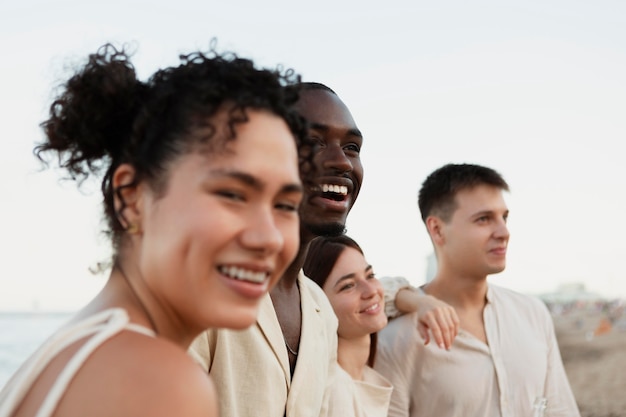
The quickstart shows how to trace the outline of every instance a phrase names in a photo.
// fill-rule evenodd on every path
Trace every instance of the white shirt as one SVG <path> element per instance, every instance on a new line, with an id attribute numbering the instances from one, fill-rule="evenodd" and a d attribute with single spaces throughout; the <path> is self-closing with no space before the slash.
<path id="1" fill-rule="evenodd" d="M 551 417 L 576 417 L 580 415 L 563 367 L 551 317 L 546 307 L 540 300 L 489 284 L 487 294 L 487 303 L 483 315 L 488 345 L 461 329 L 450 350 L 446 351 L 431 343 L 425 347 L 417 329 L 417 314 L 413 313 L 392 320 L 379 334 L 376 369 L 394 385 L 389 416 L 432 417 L 519 417 L 532 416 L 532 405 L 537 397 L 547 397 L 547 414 Z"/>
<path id="2" fill-rule="evenodd" d="M 373 369 L 367 366 L 363 371 L 363 381 L 355 380 L 337 364 L 336 380 L 330 397 L 329 406 L 333 415 L 345 417 L 387 417 L 388 410 L 392 389 L 391 383 L 385 378 Z"/>

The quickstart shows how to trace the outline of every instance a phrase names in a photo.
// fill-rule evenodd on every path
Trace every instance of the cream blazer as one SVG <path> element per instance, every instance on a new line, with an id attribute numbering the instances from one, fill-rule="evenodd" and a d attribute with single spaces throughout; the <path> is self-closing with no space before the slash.
<path id="1" fill-rule="evenodd" d="M 310 417 L 329 416 L 328 399 L 331 385 L 335 377 L 337 352 L 337 319 L 327 298 L 319 286 L 301 273 L 298 279 L 301 298 L 302 326 L 298 357 L 293 379 L 291 378 L 287 351 L 279 323 L 269 294 L 263 299 L 256 324 L 245 330 L 239 331 L 219 329 L 206 331 L 197 338 L 190 347 L 189 353 L 211 376 L 218 392 L 220 412 L 220 417 Z"/>

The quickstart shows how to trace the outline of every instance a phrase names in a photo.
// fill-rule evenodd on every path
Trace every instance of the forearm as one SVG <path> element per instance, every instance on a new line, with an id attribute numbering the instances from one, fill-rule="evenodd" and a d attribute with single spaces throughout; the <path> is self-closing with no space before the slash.
<path id="1" fill-rule="evenodd" d="M 420 305 L 422 305 L 430 296 L 424 294 L 418 291 L 413 287 L 408 287 L 400 288 L 397 293 L 395 297 L 395 305 L 398 311 L 402 314 L 411 313 L 419 310 Z"/>
<path id="2" fill-rule="evenodd" d="M 397 304 L 398 295 L 402 294 L 403 301 L 400 303 L 404 303 L 405 292 L 411 292 L 406 288 L 411 288 L 409 281 L 405 278 L 401 277 L 385 277 L 380 279 L 381 284 L 383 285 L 385 298 L 385 312 L 388 318 L 393 318 L 409 311 L 416 311 L 414 310 L 405 310 L 400 308 Z"/>

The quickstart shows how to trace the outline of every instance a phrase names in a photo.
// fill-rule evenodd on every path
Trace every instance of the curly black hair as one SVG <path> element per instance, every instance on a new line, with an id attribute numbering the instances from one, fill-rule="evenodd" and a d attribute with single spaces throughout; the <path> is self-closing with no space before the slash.
<path id="1" fill-rule="evenodd" d="M 213 152 L 225 147 L 226 142 L 235 138 L 235 125 L 248 121 L 246 109 L 266 110 L 284 120 L 293 134 L 299 154 L 300 172 L 303 183 L 310 184 L 313 173 L 312 148 L 307 139 L 306 121 L 292 108 L 300 96 L 300 76 L 290 69 L 256 69 L 252 60 L 241 58 L 231 52 L 219 54 L 213 40 L 208 52 L 195 52 L 180 56 L 180 65 L 159 70 L 145 82 L 138 81 L 129 53 L 110 44 L 102 45 L 62 87 L 60 93 L 50 106 L 49 118 L 41 124 L 45 134 L 45 140 L 34 148 L 35 155 L 45 164 L 44 153 L 52 152 L 57 155 L 59 165 L 68 171 L 71 178 L 80 182 L 92 175 L 104 174 L 101 184 L 108 230 L 116 250 L 125 225 L 120 220 L 122 210 L 115 211 L 113 194 L 121 192 L 112 188 L 112 175 L 120 164 L 129 163 L 136 168 L 135 184 L 146 180 L 157 193 L 164 191 L 167 183 L 166 170 L 168 162 L 200 145 Z M 223 110 L 227 115 L 226 128 L 212 124 L 212 117 Z"/>

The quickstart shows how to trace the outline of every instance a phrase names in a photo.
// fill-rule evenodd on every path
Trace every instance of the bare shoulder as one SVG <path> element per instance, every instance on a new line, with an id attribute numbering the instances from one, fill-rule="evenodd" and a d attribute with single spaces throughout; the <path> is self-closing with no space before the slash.
<path id="1" fill-rule="evenodd" d="M 131 332 L 123 332 L 100 347 L 84 365 L 75 377 L 57 411 L 57 415 L 78 416 L 132 415 L 169 416 L 175 415 L 196 416 L 218 416 L 217 397 L 214 386 L 209 377 L 198 364 L 194 362 L 185 350 L 165 339 L 153 338 Z M 71 408 L 64 410 L 65 405 Z"/>
<path id="2" fill-rule="evenodd" d="M 142 359 L 143 365 L 148 373 L 148 378 L 142 379 L 142 383 L 146 383 L 143 394 L 147 402 L 152 398 L 153 404 L 150 410 L 144 411 L 145 415 L 156 416 L 170 416 L 174 415 L 195 416 L 218 416 L 217 395 L 213 384 L 207 373 L 189 356 L 187 352 L 172 344 L 168 341 L 159 339 L 158 344 L 151 353 Z M 156 364 L 158 369 L 154 369 Z"/>

